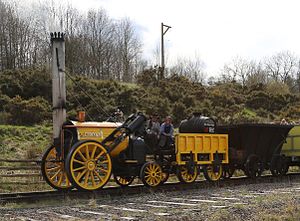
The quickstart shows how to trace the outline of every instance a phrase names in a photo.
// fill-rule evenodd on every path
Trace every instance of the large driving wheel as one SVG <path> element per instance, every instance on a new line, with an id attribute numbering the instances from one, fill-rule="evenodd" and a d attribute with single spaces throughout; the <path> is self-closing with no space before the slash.
<path id="1" fill-rule="evenodd" d="M 222 177 L 223 173 L 222 165 L 205 165 L 203 169 L 205 179 L 209 181 L 213 182 L 217 181 Z"/>
<path id="2" fill-rule="evenodd" d="M 109 181 L 112 171 L 112 164 L 110 156 L 106 149 L 98 142 L 89 140 L 90 141 L 82 141 L 77 143 L 73 146 L 66 159 L 66 170 L 68 177 L 71 182 L 77 189 L 88 190 L 96 190 L 101 188 Z"/>
<path id="3" fill-rule="evenodd" d="M 148 162 L 144 164 L 141 169 L 140 176 L 141 179 L 145 186 L 155 187 L 157 186 L 161 183 L 162 179 L 162 173 L 163 173 L 161 168 L 160 165 L 155 162 Z"/>
<path id="4" fill-rule="evenodd" d="M 244 171 L 246 175 L 247 176 L 251 178 L 260 177 L 263 171 L 263 166 L 261 161 L 257 155 L 250 155 L 247 159 L 245 165 L 245 169 Z"/>
<path id="5" fill-rule="evenodd" d="M 288 171 L 288 167 L 285 156 L 279 155 L 274 155 L 272 158 L 270 168 L 271 172 L 273 176 L 286 175 L 287 171 Z"/>
<path id="6" fill-rule="evenodd" d="M 134 176 L 115 176 L 114 174 L 114 179 L 117 184 L 123 187 L 125 187 L 129 185 L 133 182 L 134 178 Z"/>
<path id="7" fill-rule="evenodd" d="M 64 163 L 61 158 L 62 157 L 58 158 L 56 149 L 53 145 L 51 147 L 47 149 L 42 158 L 41 169 L 42 174 L 44 179 L 52 188 L 63 191 L 64 190 L 68 190 L 72 189 L 72 185 L 69 181 L 65 172 Z"/>
<path id="8" fill-rule="evenodd" d="M 179 166 L 177 170 L 177 176 L 180 181 L 180 182 L 185 183 L 192 183 L 196 180 L 198 173 L 197 166 L 190 168 L 188 166 L 182 165 L 183 166 Z"/>

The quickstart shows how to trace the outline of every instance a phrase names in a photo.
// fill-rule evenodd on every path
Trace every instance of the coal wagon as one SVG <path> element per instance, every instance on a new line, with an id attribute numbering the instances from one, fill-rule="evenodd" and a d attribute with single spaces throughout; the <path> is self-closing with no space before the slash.
<path id="1" fill-rule="evenodd" d="M 276 175 L 283 174 L 286 170 L 286 166 L 282 157 L 281 152 L 282 147 L 290 130 L 293 126 L 289 125 L 269 124 L 239 124 L 235 125 L 218 126 L 217 132 L 228 134 L 229 138 L 229 147 L 230 163 L 226 169 L 226 173 L 224 176 L 230 177 L 235 169 L 242 169 L 248 177 L 253 177 L 260 176 L 264 170 L 271 170 L 272 174 Z"/>

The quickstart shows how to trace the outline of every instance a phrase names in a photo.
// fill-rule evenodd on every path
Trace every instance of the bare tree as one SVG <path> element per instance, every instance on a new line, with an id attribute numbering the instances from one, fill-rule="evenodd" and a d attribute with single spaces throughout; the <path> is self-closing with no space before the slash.
<path id="1" fill-rule="evenodd" d="M 126 82 L 131 82 L 134 78 L 133 73 L 134 75 L 133 67 L 134 69 L 134 61 L 136 57 L 140 55 L 141 51 L 141 46 L 142 46 L 141 42 L 136 33 L 132 22 L 127 18 L 121 20 L 117 26 L 117 49 L 119 54 L 119 58 L 122 69 L 121 70 L 122 76 L 122 80 Z"/>
<path id="2" fill-rule="evenodd" d="M 294 78 L 296 72 L 297 66 L 297 59 L 295 55 L 288 51 L 284 51 L 286 52 L 280 52 L 269 58 L 265 59 L 265 70 L 269 77 L 276 81 L 281 81 L 279 82 L 287 83 L 288 78 Z"/>
<path id="3" fill-rule="evenodd" d="M 145 67 L 145 62 L 141 56 L 141 42 L 138 36 L 133 23 L 127 18 L 117 21 L 110 18 L 104 9 L 94 10 L 90 10 L 85 14 L 80 12 L 70 4 L 56 0 L 41 0 L 33 2 L 30 6 L 25 4 L 21 5 L 17 3 L 0 0 L 0 70 L 8 69 L 23 68 L 34 66 L 42 66 L 50 63 L 49 60 L 49 33 L 53 31 L 63 31 L 66 35 L 66 67 L 72 73 L 76 73 L 99 79 L 115 79 L 127 81 L 133 81 L 136 74 Z"/>
<path id="4" fill-rule="evenodd" d="M 196 55 L 193 59 L 189 58 L 178 58 L 177 61 L 173 67 L 171 67 L 170 71 L 175 74 L 187 77 L 188 78 L 194 82 L 198 82 L 203 83 L 205 79 L 205 71 L 204 73 L 205 67 L 205 63 L 197 56 Z"/>
<path id="5" fill-rule="evenodd" d="M 234 80 L 239 82 L 244 86 L 248 86 L 261 83 L 266 83 L 267 80 L 267 76 L 261 62 L 257 62 L 253 60 L 247 60 L 243 58 L 239 57 L 236 57 L 230 62 L 224 65 L 223 73 L 223 78 L 232 81 Z"/>

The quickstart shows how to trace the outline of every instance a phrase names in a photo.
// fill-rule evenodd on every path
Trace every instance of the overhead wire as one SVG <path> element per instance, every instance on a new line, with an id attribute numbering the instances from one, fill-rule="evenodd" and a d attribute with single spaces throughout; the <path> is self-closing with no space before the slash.
<path id="1" fill-rule="evenodd" d="M 90 120 L 94 121 L 94 120 L 89 114 L 87 110 L 81 103 L 78 99 L 76 95 L 71 92 L 68 92 L 73 96 L 71 97 L 75 97 L 74 98 L 77 102 L 87 115 Z"/>
<path id="2" fill-rule="evenodd" d="M 92 96 L 91 96 L 77 83 L 69 73 L 65 72 L 66 74 L 71 80 L 75 85 L 76 86 L 92 101 L 97 107 L 99 110 L 100 108 L 102 112 L 108 117 L 110 117 L 110 114 L 109 114 L 94 100 Z"/>
<path id="3" fill-rule="evenodd" d="M 99 110 L 100 109 L 106 116 L 106 117 L 110 118 L 112 116 L 103 109 L 105 108 L 103 108 L 94 100 L 92 96 L 88 95 L 90 94 L 86 92 L 87 91 L 83 89 L 75 80 L 70 74 L 65 71 L 65 73 L 67 76 L 75 85 L 76 86 L 93 102 Z M 89 115 L 87 111 L 80 102 L 75 95 L 74 97 L 79 104 L 84 110 L 87 114 L 89 118 L 93 120 L 91 116 Z M 114 123 L 117 123 L 116 120 L 117 119 L 114 119 Z"/>

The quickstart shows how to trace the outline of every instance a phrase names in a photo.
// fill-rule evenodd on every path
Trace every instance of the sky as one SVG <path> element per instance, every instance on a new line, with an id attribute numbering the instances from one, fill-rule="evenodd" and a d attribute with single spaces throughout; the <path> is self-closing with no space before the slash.
<path id="1" fill-rule="evenodd" d="M 166 66 L 171 65 L 179 57 L 183 57 L 192 59 L 200 58 L 206 63 L 206 70 L 209 75 L 217 75 L 224 65 L 229 62 L 234 58 L 238 56 L 248 59 L 259 60 L 279 52 L 288 50 L 300 56 L 300 0 L 294 0 L 183 0 L 89 0 L 68 0 L 73 6 L 84 11 L 90 8 L 96 9 L 101 7 L 107 10 L 109 16 L 116 19 L 127 17 L 134 22 L 143 42 L 144 56 L 155 64 L 155 50 L 160 46 L 161 22 L 172 27 L 165 35 L 165 49 L 167 52 L 167 57 Z"/>

